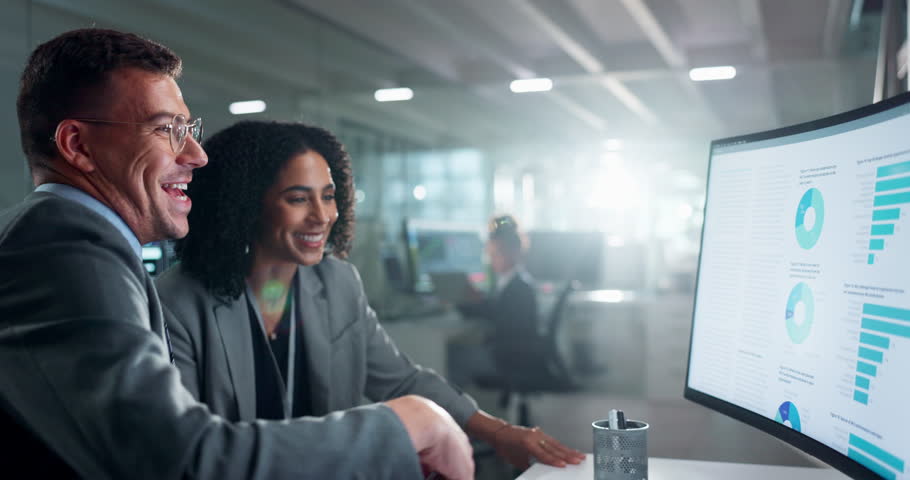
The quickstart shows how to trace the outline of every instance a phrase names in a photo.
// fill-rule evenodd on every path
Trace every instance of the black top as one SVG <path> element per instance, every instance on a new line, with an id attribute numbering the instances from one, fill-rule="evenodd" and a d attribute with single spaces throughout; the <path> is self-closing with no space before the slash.
<path id="1" fill-rule="evenodd" d="M 255 367 L 256 391 L 256 416 L 260 419 L 285 419 L 282 399 L 286 394 L 289 347 L 291 321 L 293 316 L 290 293 L 282 317 L 271 336 L 267 339 L 262 335 L 252 334 Z M 302 319 L 298 319 L 295 337 L 294 395 L 292 409 L 292 417 L 307 416 L 312 412 L 305 346 L 302 336 Z M 264 329 L 259 326 L 261 321 L 257 311 L 252 304 L 254 297 L 249 303 L 251 326 L 252 332 L 260 332 Z"/>

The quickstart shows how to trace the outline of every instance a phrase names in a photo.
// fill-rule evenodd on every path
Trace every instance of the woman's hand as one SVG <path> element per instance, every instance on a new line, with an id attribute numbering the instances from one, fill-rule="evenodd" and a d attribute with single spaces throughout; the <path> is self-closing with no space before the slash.
<path id="1" fill-rule="evenodd" d="M 528 468 L 531 455 L 543 464 L 559 467 L 563 467 L 567 464 L 580 464 L 585 458 L 585 454 L 566 447 L 552 437 L 544 433 L 539 427 L 529 428 L 512 425 L 506 425 L 497 430 L 490 442 L 499 456 L 503 457 L 510 464 L 520 469 Z"/>

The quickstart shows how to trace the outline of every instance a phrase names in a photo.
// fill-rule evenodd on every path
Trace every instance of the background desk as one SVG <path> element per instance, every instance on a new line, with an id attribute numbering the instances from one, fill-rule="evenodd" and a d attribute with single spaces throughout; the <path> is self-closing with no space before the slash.
<path id="1" fill-rule="evenodd" d="M 844 480 L 849 478 L 837 471 L 829 468 L 812 468 L 702 461 L 660 458 L 649 458 L 649 480 L 670 480 L 674 479 L 697 480 L 733 479 L 742 480 Z M 593 480 L 593 455 L 589 454 L 581 465 L 558 468 L 536 464 L 515 480 Z"/>

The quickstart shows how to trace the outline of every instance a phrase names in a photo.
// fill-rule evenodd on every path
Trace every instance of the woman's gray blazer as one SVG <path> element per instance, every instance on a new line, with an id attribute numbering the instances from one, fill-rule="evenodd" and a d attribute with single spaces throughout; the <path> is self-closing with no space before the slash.
<path id="1" fill-rule="evenodd" d="M 417 394 L 432 399 L 449 412 L 460 425 L 464 426 L 470 416 L 477 411 L 476 403 L 433 371 L 414 364 L 398 349 L 379 323 L 376 314 L 368 304 L 358 272 L 352 264 L 327 255 L 321 263 L 312 267 L 299 266 L 297 278 L 298 300 L 308 361 L 312 412 L 317 416 L 365 404 L 369 401 L 378 402 L 409 394 Z M 184 385 L 198 399 L 229 420 L 254 420 L 256 415 L 256 384 L 248 303 L 245 294 L 232 301 L 225 301 L 208 293 L 199 282 L 182 271 L 178 265 L 164 273 L 156 282 L 162 304 L 173 318 L 168 317 L 175 358 Z"/>

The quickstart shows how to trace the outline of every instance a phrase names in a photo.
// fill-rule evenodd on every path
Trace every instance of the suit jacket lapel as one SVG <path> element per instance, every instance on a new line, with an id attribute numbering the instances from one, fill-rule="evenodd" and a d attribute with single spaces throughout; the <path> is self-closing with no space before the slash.
<path id="1" fill-rule="evenodd" d="M 250 421 L 256 418 L 255 390 L 256 386 L 254 357 L 248 307 L 245 294 L 230 303 L 218 303 L 212 308 L 216 319 L 215 323 L 220 334 L 225 352 L 231 381 L 233 385 L 239 418 L 245 421 Z"/>
<path id="2" fill-rule="evenodd" d="M 171 364 L 175 364 L 174 353 L 169 334 L 168 327 L 156 288 L 150 274 L 145 274 L 146 289 L 149 307 L 149 329 L 160 336 L 165 344 L 169 360 Z"/>
<path id="3" fill-rule="evenodd" d="M 302 325 L 301 329 L 308 359 L 307 366 L 309 375 L 311 403 L 314 415 L 322 415 L 329 412 L 329 389 L 331 373 L 331 344 L 328 307 L 322 280 L 314 267 L 302 267 L 298 267 L 297 283 L 297 303 Z"/>
<path id="4" fill-rule="evenodd" d="M 146 291 L 148 299 L 149 309 L 149 323 L 148 328 L 155 333 L 159 335 L 166 344 L 170 351 L 170 345 L 164 331 L 164 320 L 159 298 L 154 283 L 149 275 L 146 273 L 144 278 L 146 285 Z"/>

